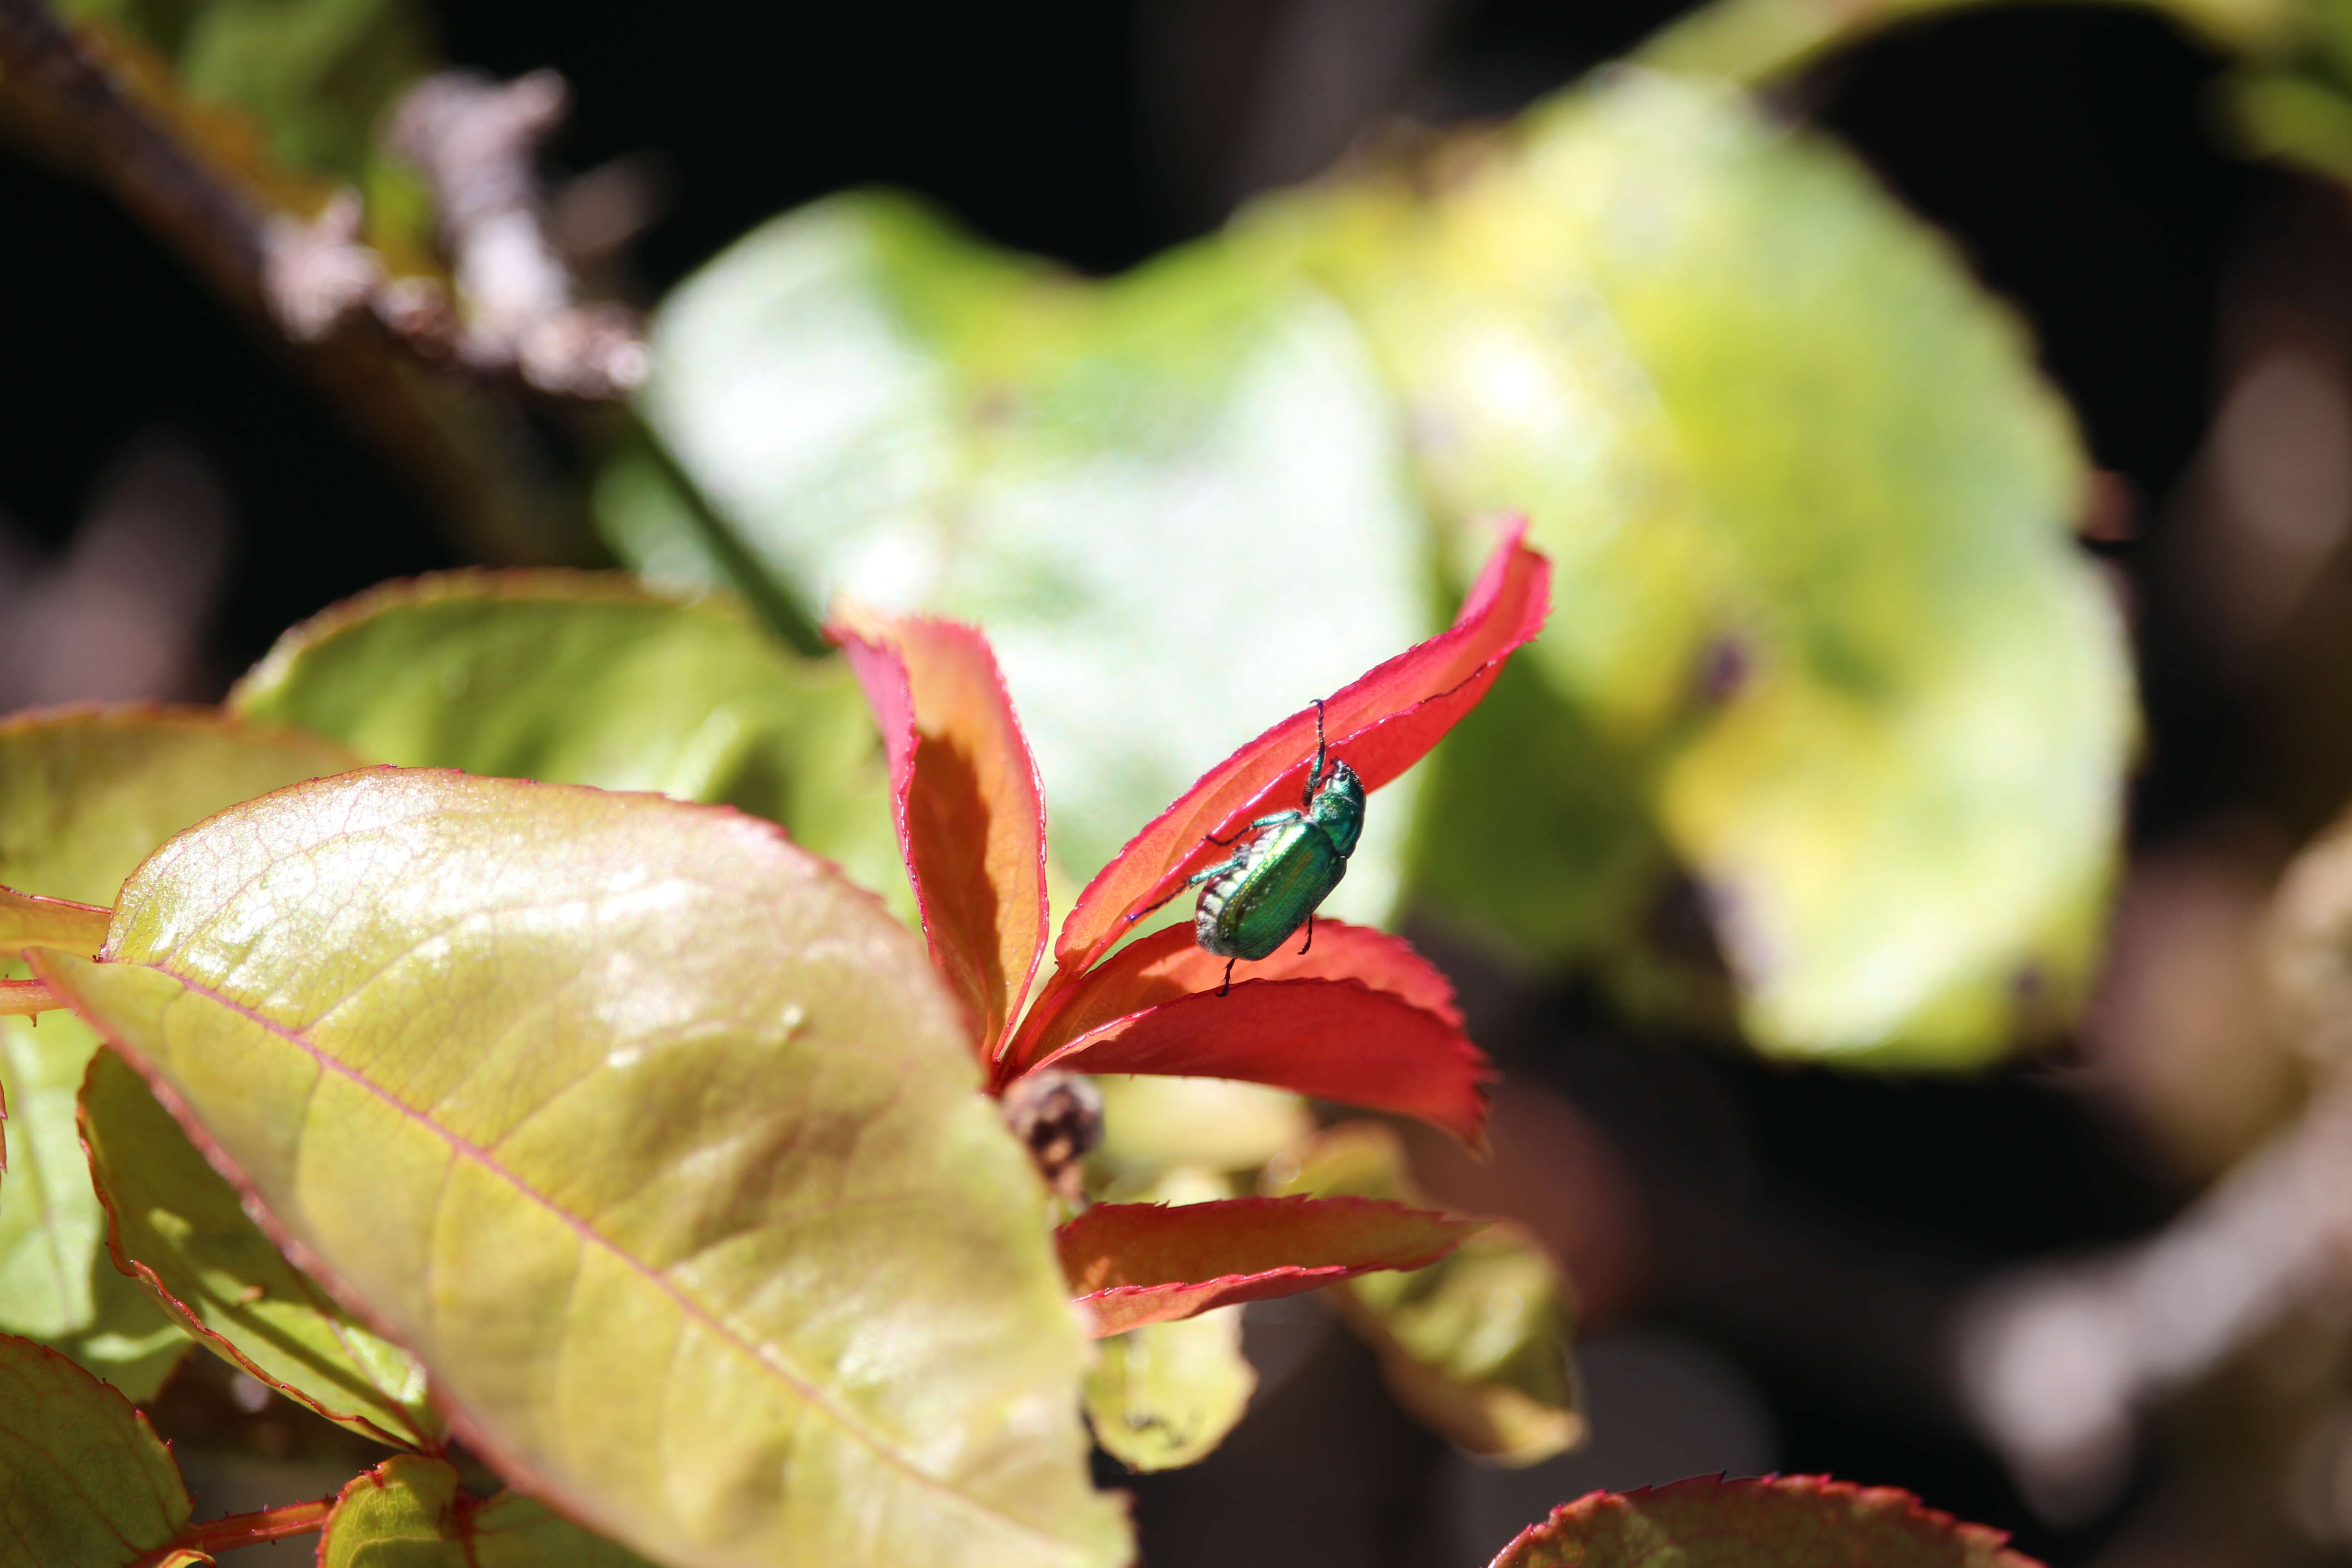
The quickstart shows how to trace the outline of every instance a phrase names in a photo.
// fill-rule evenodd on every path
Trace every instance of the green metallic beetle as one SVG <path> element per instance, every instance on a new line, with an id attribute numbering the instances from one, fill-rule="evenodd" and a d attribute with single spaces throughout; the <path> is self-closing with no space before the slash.
<path id="1" fill-rule="evenodd" d="M 1314 912 L 1341 880 L 1362 828 L 1366 794 L 1360 776 L 1342 761 L 1326 758 L 1323 702 L 1317 700 L 1318 749 L 1299 809 L 1264 816 L 1248 825 L 1247 837 L 1210 841 L 1224 847 L 1239 844 L 1232 858 L 1190 877 L 1185 887 L 1201 887 L 1195 922 L 1197 942 L 1206 952 L 1229 958 L 1222 994 L 1230 990 L 1234 962 L 1266 958 L 1304 923 L 1307 933 L 1302 954 L 1312 945 Z"/>

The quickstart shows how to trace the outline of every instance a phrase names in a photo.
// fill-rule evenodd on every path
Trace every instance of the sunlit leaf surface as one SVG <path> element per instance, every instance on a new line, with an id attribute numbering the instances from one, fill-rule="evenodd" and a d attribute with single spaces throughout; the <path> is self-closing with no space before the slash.
<path id="1" fill-rule="evenodd" d="M 1001 658 L 1043 773 L 1058 858 L 1090 872 L 1216 759 L 1433 629 L 1422 538 L 1386 400 L 1358 331 L 1327 298 L 1291 271 L 1268 270 L 1213 244 L 1172 255 L 1110 285 L 1093 285 L 982 247 L 895 198 L 832 198 L 754 232 L 673 293 L 656 318 L 647 415 L 758 562 L 818 617 L 836 592 L 891 609 L 926 608 L 982 625 Z M 1407 802 L 1400 790 L 1378 802 L 1332 910 L 1377 917 L 1392 902 Z M 616 541 L 646 564 L 675 563 L 691 543 L 651 510 Z"/>
<path id="2" fill-rule="evenodd" d="M 165 838 L 220 809 L 289 783 L 349 768 L 359 760 L 324 739 L 222 721 L 206 712 L 138 709 L 32 716 L 0 723 L 0 884 L 31 894 L 110 906 L 123 879 Z M 75 1124 L 75 1101 L 96 1041 L 82 1023 L 54 1012 L 39 1021 L 0 1017 L 0 1085 L 6 1096 L 9 1174 L 0 1184 L 0 1329 L 56 1343 L 136 1399 L 148 1398 L 185 1348 L 185 1341 L 136 1284 L 115 1268 L 104 1251 L 105 1226 Z M 9 964 L 0 975 L 23 975 L 23 966 Z"/>
<path id="3" fill-rule="evenodd" d="M 344 1487 L 319 1543 L 318 1568 L 642 1568 L 643 1560 L 548 1510 L 543 1504 L 509 1491 L 483 1502 L 462 1496 L 456 1468 L 439 1459 L 400 1455 L 354 1479 Z"/>
<path id="4" fill-rule="evenodd" d="M 1375 1347 L 1391 1386 L 1402 1404 L 1469 1451 L 1507 1464 L 1532 1464 L 1581 1441 L 1585 1430 L 1569 1359 L 1570 1311 L 1564 1283 L 1536 1239 L 1516 1226 L 1497 1222 L 1465 1240 L 1446 1257 L 1421 1270 L 1360 1275 L 1336 1287 L 1332 1294 L 1346 1320 Z M 1266 1191 L 1283 1194 L 1349 1195 L 1419 1205 L 1426 1200 L 1410 1181 L 1401 1143 L 1389 1129 L 1368 1121 L 1331 1128 L 1279 1158 L 1270 1170 Z"/>
<path id="5" fill-rule="evenodd" d="M 1148 1472 L 1190 1466 L 1214 1450 L 1245 1412 L 1257 1378 L 1242 1352 L 1242 1307 L 1221 1308 L 1184 1321 L 1151 1323 L 1103 1341 L 1086 1381 L 1087 1407 L 1096 1439 L 1102 1448 L 1134 1471 Z"/>
<path id="6" fill-rule="evenodd" d="M 0 1568 L 128 1568 L 155 1564 L 189 1519 L 191 1504 L 175 1463 L 145 1420 L 120 1393 L 96 1381 L 65 1356 L 21 1338 L 0 1334 Z"/>
<path id="7" fill-rule="evenodd" d="M 2086 478 L 2072 420 L 2035 372 L 2025 334 L 1974 286 L 1949 250 L 1827 143 L 1772 126 L 1727 89 L 1626 72 L 1542 105 L 1503 132 L 1448 148 L 1441 179 L 1377 174 L 1268 206 L 1244 235 L 1315 273 L 1361 315 L 1406 405 L 1417 465 L 1444 516 L 1523 508 L 1555 564 L 1555 616 L 1533 655 L 1593 753 L 1582 770 L 1547 734 L 1445 795 L 1425 846 L 1444 893 L 1546 946 L 1591 935 L 1576 910 L 1599 876 L 1622 931 L 1646 916 L 1657 884 L 1527 802 L 1621 777 L 1704 887 L 1751 1037 L 1770 1051 L 1960 1062 L 1982 1059 L 2080 994 L 2092 958 L 2133 726 L 2130 673 L 2115 606 L 2069 538 Z M 1480 879 L 1445 874 L 1454 824 L 1476 844 Z M 1571 913 L 1543 919 L 1540 889 Z"/>
<path id="8" fill-rule="evenodd" d="M 324 1415 L 384 1442 L 433 1447 L 446 1436 L 427 1401 L 424 1373 L 413 1359 L 355 1321 L 286 1259 L 243 1210 L 236 1191 L 212 1169 L 128 1065 L 109 1050 L 92 1061 L 82 1096 L 82 1127 L 101 1194 L 114 1217 L 110 1243 L 119 1265 L 141 1278 L 177 1321 L 242 1369 Z"/>
<path id="9" fill-rule="evenodd" d="M 875 728 L 845 665 L 793 655 L 729 600 L 685 602 L 647 593 L 616 574 L 463 572 L 386 584 L 293 628 L 231 694 L 232 708 L 340 739 L 373 761 L 615 789 L 658 791 L 680 799 L 731 805 L 783 825 L 801 846 L 839 862 L 854 879 L 908 904 Z"/>
<path id="10" fill-rule="evenodd" d="M 765 823 L 725 810 L 568 786 L 384 769 L 279 792 L 174 840 L 125 889 L 104 963 L 42 951 L 34 961 L 200 1125 L 298 1256 L 419 1354 L 467 1445 L 588 1522 L 675 1568 L 809 1563 L 1118 1567 L 1129 1553 L 1119 1507 L 1087 1489 L 1075 1408 L 1082 1347 L 1043 1227 L 1044 1187 L 977 1085 L 964 1027 L 909 931 Z"/>
<path id="11" fill-rule="evenodd" d="M 1528 1529 L 1495 1560 L 1494 1568 L 2037 1568 L 2030 1560 L 2005 1549 L 2003 1534 L 1925 1508 L 1908 1493 L 1887 1488 L 1863 1488 L 1812 1476 L 1734 1480 L 1704 1478 L 1625 1494 L 1597 1493 L 1556 1509 L 1549 1520 Z"/>

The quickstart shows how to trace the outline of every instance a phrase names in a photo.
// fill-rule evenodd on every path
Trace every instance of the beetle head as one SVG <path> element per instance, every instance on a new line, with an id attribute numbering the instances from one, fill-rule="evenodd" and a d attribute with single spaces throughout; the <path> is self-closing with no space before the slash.
<path id="1" fill-rule="evenodd" d="M 1321 782 L 1315 787 L 1307 810 L 1307 819 L 1322 828 L 1342 858 L 1351 853 L 1360 836 L 1365 809 L 1366 793 L 1360 777 L 1347 763 L 1335 760 L 1330 761 Z"/>

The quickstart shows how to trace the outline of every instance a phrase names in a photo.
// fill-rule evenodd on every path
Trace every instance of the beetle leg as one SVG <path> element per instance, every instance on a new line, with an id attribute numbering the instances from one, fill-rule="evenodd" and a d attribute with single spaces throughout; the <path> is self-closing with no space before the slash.
<path id="1" fill-rule="evenodd" d="M 1245 868 L 1245 859 L 1237 858 L 1206 868 L 1193 875 L 1183 884 L 1183 889 L 1196 887 L 1219 876 Z M 1171 893 L 1169 897 L 1173 898 L 1177 894 Z"/>
<path id="2" fill-rule="evenodd" d="M 1315 913 L 1310 910 L 1307 921 L 1307 934 L 1305 942 L 1299 951 L 1299 955 L 1304 957 L 1311 948 L 1314 932 Z"/>
<path id="3" fill-rule="evenodd" d="M 1237 858 L 1201 871 L 1154 903 L 1127 915 L 1126 919 L 1129 925 L 1162 907 L 1192 888 L 1217 876 L 1244 868 L 1244 862 Z"/>
<path id="4" fill-rule="evenodd" d="M 1222 997 L 1230 994 L 1232 983 L 1232 973 L 1235 960 L 1229 958 L 1223 984 L 1217 994 Z"/>

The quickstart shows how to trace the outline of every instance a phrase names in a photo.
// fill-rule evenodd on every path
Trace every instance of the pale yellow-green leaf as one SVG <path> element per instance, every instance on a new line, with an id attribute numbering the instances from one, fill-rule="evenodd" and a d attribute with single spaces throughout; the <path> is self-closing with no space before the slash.
<path id="1" fill-rule="evenodd" d="M 780 645 L 727 596 L 683 600 L 647 592 L 616 573 L 456 572 L 382 585 L 291 630 L 230 695 L 232 709 L 338 739 L 374 761 L 617 789 L 656 790 L 684 800 L 731 805 L 784 825 L 797 844 L 839 863 L 859 884 L 885 892 L 911 919 L 914 900 L 901 864 L 877 730 L 844 660 L 803 658 Z"/>
<path id="2" fill-rule="evenodd" d="M 1570 1314 L 1565 1284 L 1536 1239 L 1518 1226 L 1498 1222 L 1469 1238 L 1440 1262 L 1417 1271 L 1369 1273 L 1343 1282 L 1330 1291 L 1342 1317 L 1375 1348 L 1392 1393 L 1421 1418 L 1475 1455 L 1508 1465 L 1535 1464 L 1582 1441 L 1586 1431 L 1569 1357 Z M 1305 1142 L 1270 1166 L 1265 1190 L 1279 1194 L 1343 1195 L 1425 1205 L 1406 1168 L 1402 1144 L 1390 1130 L 1374 1122 L 1342 1123 Z"/>
<path id="3" fill-rule="evenodd" d="M 832 198 L 761 227 L 681 286 L 656 314 L 646 414 L 751 558 L 819 617 L 836 593 L 888 608 L 921 607 L 976 622 L 989 633 L 1042 768 L 1055 856 L 1083 878 L 1203 771 L 1260 731 L 1434 630 L 1423 525 L 1402 467 L 1392 409 L 1359 331 L 1327 296 L 1301 277 L 1214 242 L 1175 252 L 1110 283 L 1093 283 L 979 244 L 903 200 L 867 195 Z M 1410 784 L 1382 793 L 1330 910 L 1376 921 L 1393 904 Z M 616 487 L 609 519 L 634 561 L 675 578 L 703 547 L 693 525 L 643 485 Z"/>
<path id="4" fill-rule="evenodd" d="M 1195 1464 L 1215 1449 L 1244 1415 L 1257 1382 L 1255 1371 L 1244 1354 L 1242 1309 L 1232 1306 L 1173 1322 L 1149 1324 L 1100 1341 L 1084 1387 L 1087 1412 L 1097 1445 L 1133 1471 L 1150 1472 Z M 1119 1201 L 1180 1204 L 1213 1201 L 1233 1196 L 1233 1184 L 1218 1174 L 1219 1163 L 1162 1169 L 1119 1194 Z M 1200 1082 L 1224 1088 L 1218 1080 L 1168 1080 L 1171 1082 Z M 1199 1103 L 1203 1110 L 1214 1109 L 1214 1100 Z"/>
<path id="5" fill-rule="evenodd" d="M 1242 1351 L 1242 1307 L 1217 1309 L 1181 1321 L 1150 1324 L 1103 1340 L 1085 1384 L 1087 1408 L 1097 1444 L 1131 1470 L 1148 1472 L 1190 1466 L 1211 1454 L 1244 1414 L 1257 1379 Z"/>
<path id="6" fill-rule="evenodd" d="M 1315 1124 L 1303 1098 L 1276 1089 L 1223 1079 L 1114 1074 L 1094 1080 L 1103 1102 L 1103 1139 L 1094 1158 L 1108 1174 L 1155 1182 L 1171 1167 L 1190 1166 L 1224 1172 L 1253 1170 L 1312 1131 Z"/>
<path id="7" fill-rule="evenodd" d="M 360 760 L 329 741 L 269 727 L 226 721 L 205 710 L 132 708 L 28 715 L 0 722 L 0 885 L 46 897 L 110 907 L 125 878 L 164 839 L 220 809 L 289 783 L 356 766 Z M 138 1401 L 151 1396 L 187 1347 L 184 1337 L 138 1285 L 115 1268 L 104 1251 L 105 1223 L 76 1128 L 74 1104 L 97 1039 L 72 1016 L 52 1012 L 40 1019 L 0 1018 L 0 1086 L 6 1097 L 9 1174 L 0 1184 L 0 1329 L 56 1344 Z M 0 976 L 27 973 L 11 964 Z"/>
<path id="8" fill-rule="evenodd" d="M 1449 793 L 1424 839 L 1444 877 L 1451 826 L 1494 838 L 1526 819 L 1518 872 L 1485 849 L 1505 889 L 1490 909 L 1538 947 L 1583 940 L 1580 918 L 1547 915 L 1530 890 L 1551 879 L 1569 911 L 1595 897 L 1584 875 L 1649 877 L 1521 803 L 1618 778 L 1705 888 L 1749 1037 L 1774 1053 L 1960 1064 L 1985 1060 L 2080 997 L 2093 961 L 2134 727 L 2131 679 L 2119 616 L 2071 537 L 2086 471 L 2070 416 L 2036 373 L 2026 336 L 1937 238 L 1826 141 L 1775 127 L 1729 89 L 1625 71 L 1559 97 L 1504 130 L 1449 144 L 1415 180 L 1377 174 L 1269 205 L 1244 224 L 1241 240 L 1310 270 L 1360 312 L 1405 404 L 1421 474 L 1444 517 L 1522 508 L 1556 565 L 1553 620 L 1530 654 L 1595 753 L 1589 777 L 1575 777 L 1551 735 L 1486 773 L 1485 794 Z"/>
<path id="9" fill-rule="evenodd" d="M 1087 1488 L 1076 1409 L 1083 1348 L 1045 1232 L 1044 1184 L 984 1097 L 963 1026 L 909 931 L 772 827 L 742 815 L 639 794 L 383 769 L 278 792 L 173 841 L 125 888 L 103 963 L 39 951 L 36 964 L 171 1090 L 303 1260 L 419 1355 L 471 1447 L 583 1520 L 671 1568 L 929 1563 L 943 1568 L 1118 1568 L 1129 1553 L 1120 1507 Z"/>
<path id="10" fill-rule="evenodd" d="M 235 1365 L 331 1419 L 390 1444 L 432 1448 L 445 1441 L 447 1433 L 428 1402 L 423 1368 L 331 1301 L 320 1287 L 291 1266 L 242 1208 L 238 1194 L 205 1160 L 127 1064 L 113 1051 L 101 1051 L 92 1062 L 81 1095 L 81 1128 L 100 1192 L 113 1215 L 111 1248 L 173 1319 Z"/>
<path id="11" fill-rule="evenodd" d="M 483 1502 L 461 1495 L 457 1469 L 442 1459 L 399 1455 L 345 1485 L 318 1544 L 318 1568 L 642 1568 L 644 1560 L 560 1517 L 534 1500 L 509 1490 Z"/>

